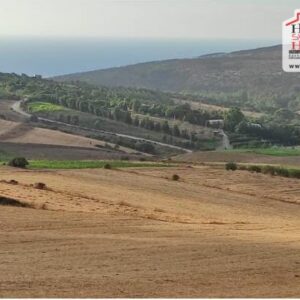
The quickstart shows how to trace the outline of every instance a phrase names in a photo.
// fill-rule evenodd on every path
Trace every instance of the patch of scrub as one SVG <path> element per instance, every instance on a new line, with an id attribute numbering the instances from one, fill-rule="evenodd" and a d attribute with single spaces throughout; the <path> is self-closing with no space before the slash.
<path id="1" fill-rule="evenodd" d="M 6 197 L 0 196 L 0 205 L 6 206 L 23 207 L 32 208 L 32 205 L 28 203 L 23 202 L 18 200 Z"/>

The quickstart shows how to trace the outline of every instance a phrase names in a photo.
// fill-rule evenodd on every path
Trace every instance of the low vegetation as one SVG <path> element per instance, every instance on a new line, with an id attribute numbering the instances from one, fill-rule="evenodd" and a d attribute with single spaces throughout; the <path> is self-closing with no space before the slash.
<path id="1" fill-rule="evenodd" d="M 105 169 L 112 169 L 112 168 L 111 164 L 107 163 L 102 167 Z"/>
<path id="2" fill-rule="evenodd" d="M 234 171 L 237 170 L 237 164 L 233 162 L 227 162 L 225 166 L 226 170 L 230 170 Z"/>
<path id="3" fill-rule="evenodd" d="M 225 167 L 226 170 L 233 170 L 231 171 L 239 170 L 252 172 L 257 173 L 268 174 L 274 176 L 279 176 L 291 178 L 296 178 L 300 179 L 300 169 L 283 167 L 282 166 L 262 165 L 239 165 L 235 163 L 231 162 L 226 164 Z"/>
<path id="4" fill-rule="evenodd" d="M 27 158 L 21 157 L 18 157 L 14 158 L 8 162 L 8 165 L 12 167 L 21 168 L 25 168 L 27 167 L 29 163 L 26 159 Z"/>
<path id="5" fill-rule="evenodd" d="M 175 174 L 172 175 L 172 180 L 174 181 L 178 181 L 180 179 L 179 175 Z"/>
<path id="6" fill-rule="evenodd" d="M 45 183 L 41 182 L 36 182 L 38 183 L 34 183 L 33 186 L 34 188 L 43 190 L 46 189 L 47 189 L 47 187 Z"/>
<path id="7" fill-rule="evenodd" d="M 230 150 L 230 151 L 237 152 L 251 153 L 258 154 L 274 156 L 282 156 L 280 157 L 289 156 L 300 156 L 300 148 L 284 147 L 269 147 L 265 148 L 248 148 L 242 149 L 244 148 Z"/>
<path id="8" fill-rule="evenodd" d="M 6 206 L 23 207 L 32 208 L 33 206 L 31 204 L 18 200 L 6 197 L 0 196 L 0 205 Z"/>
<path id="9" fill-rule="evenodd" d="M 99 168 L 112 169 L 117 168 L 140 167 L 167 167 L 171 166 L 170 164 L 156 163 L 139 162 L 121 161 L 108 161 L 94 160 L 96 161 L 88 160 L 66 160 L 62 161 L 42 160 L 34 160 L 30 162 L 29 167 L 33 169 L 76 169 L 95 168 Z"/>

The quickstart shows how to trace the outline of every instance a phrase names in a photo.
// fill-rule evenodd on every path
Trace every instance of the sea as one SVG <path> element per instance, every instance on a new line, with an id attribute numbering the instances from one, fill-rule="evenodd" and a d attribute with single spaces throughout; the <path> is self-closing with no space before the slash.
<path id="1" fill-rule="evenodd" d="M 184 58 L 193 58 L 207 54 L 233 51 L 263 47 L 275 45 L 280 43 L 280 41 L 272 40 L 264 40 L 210 39 L 166 39 L 100 38 L 91 38 L 49 37 L 45 38 L 37 37 L 0 37 L 0 72 L 16 73 L 19 74 L 24 73 L 28 75 L 41 75 L 44 77 L 49 77 L 60 75 L 122 66 L 144 62 L 169 59 Z"/>

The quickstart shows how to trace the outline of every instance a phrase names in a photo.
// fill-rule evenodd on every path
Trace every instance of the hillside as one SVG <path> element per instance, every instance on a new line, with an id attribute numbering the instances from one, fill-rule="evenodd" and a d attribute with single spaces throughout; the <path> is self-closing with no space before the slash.
<path id="1" fill-rule="evenodd" d="M 253 107 L 255 102 L 270 101 L 267 106 L 271 106 L 271 101 L 276 107 L 281 107 L 293 98 L 292 108 L 300 108 L 297 100 L 295 104 L 295 99 L 300 88 L 299 80 L 300 75 L 296 74 L 283 73 L 281 65 L 281 45 L 276 46 L 235 52 L 225 54 L 211 55 L 207 55 L 191 59 L 181 59 L 151 62 L 116 68 L 73 74 L 57 77 L 55 79 L 61 81 L 78 80 L 87 82 L 98 85 L 139 87 L 179 93 L 196 94 L 210 98 L 216 103 L 222 101 L 232 103 L 234 98 L 239 98 L 237 102 L 243 101 L 244 104 L 248 102 L 248 106 Z M 225 95 L 220 95 L 221 92 L 231 96 L 226 99 Z M 263 103 L 260 108 L 263 108 Z"/>

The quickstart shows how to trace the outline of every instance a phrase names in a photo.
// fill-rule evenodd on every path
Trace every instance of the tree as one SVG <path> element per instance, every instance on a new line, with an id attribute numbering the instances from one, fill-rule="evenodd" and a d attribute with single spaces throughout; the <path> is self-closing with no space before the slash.
<path id="1" fill-rule="evenodd" d="M 249 130 L 248 126 L 249 127 L 247 122 L 245 121 L 247 120 L 244 120 L 238 124 L 235 128 L 235 131 L 239 133 L 248 133 L 248 128 Z"/>
<path id="2" fill-rule="evenodd" d="M 133 122 L 133 125 L 138 127 L 140 123 L 139 120 L 139 119 L 136 115 Z"/>
<path id="3" fill-rule="evenodd" d="M 79 116 L 75 115 L 71 117 L 71 123 L 75 125 L 79 125 Z"/>
<path id="4" fill-rule="evenodd" d="M 168 122 L 169 121 L 164 121 L 162 125 L 162 130 L 163 132 L 168 134 L 170 132 L 170 128 Z"/>
<path id="5" fill-rule="evenodd" d="M 140 127 L 145 128 L 146 124 L 146 122 L 144 118 L 140 121 Z"/>
<path id="6" fill-rule="evenodd" d="M 141 106 L 141 105 L 140 101 L 136 100 L 133 102 L 132 108 L 134 112 L 139 112 L 139 110 Z"/>
<path id="7" fill-rule="evenodd" d="M 180 135 L 180 131 L 177 125 L 174 125 L 173 128 L 172 132 L 174 136 L 179 137 Z"/>
<path id="8" fill-rule="evenodd" d="M 228 110 L 225 114 L 224 124 L 225 128 L 226 129 L 230 131 L 234 131 L 235 127 L 245 119 L 245 117 L 244 115 L 239 108 L 235 107 Z"/>
<path id="9" fill-rule="evenodd" d="M 153 144 L 146 142 L 141 142 L 139 141 L 135 143 L 135 149 L 141 152 L 143 152 L 153 154 L 155 153 L 155 146 L 154 148 Z"/>
<path id="10" fill-rule="evenodd" d="M 132 124 L 132 120 L 130 112 L 127 111 L 125 114 L 125 123 L 130 124 Z"/>
<path id="11" fill-rule="evenodd" d="M 94 127 L 97 129 L 101 128 L 101 122 L 102 124 L 101 120 L 96 120 L 94 123 Z"/>
<path id="12" fill-rule="evenodd" d="M 22 168 L 27 168 L 25 167 L 29 164 L 27 160 L 23 157 L 18 157 L 16 158 L 15 158 L 9 161 L 8 165 L 13 167 Z"/>
<path id="13" fill-rule="evenodd" d="M 154 125 L 154 130 L 159 132 L 160 130 L 161 132 L 161 124 L 158 122 L 157 121 Z"/>

